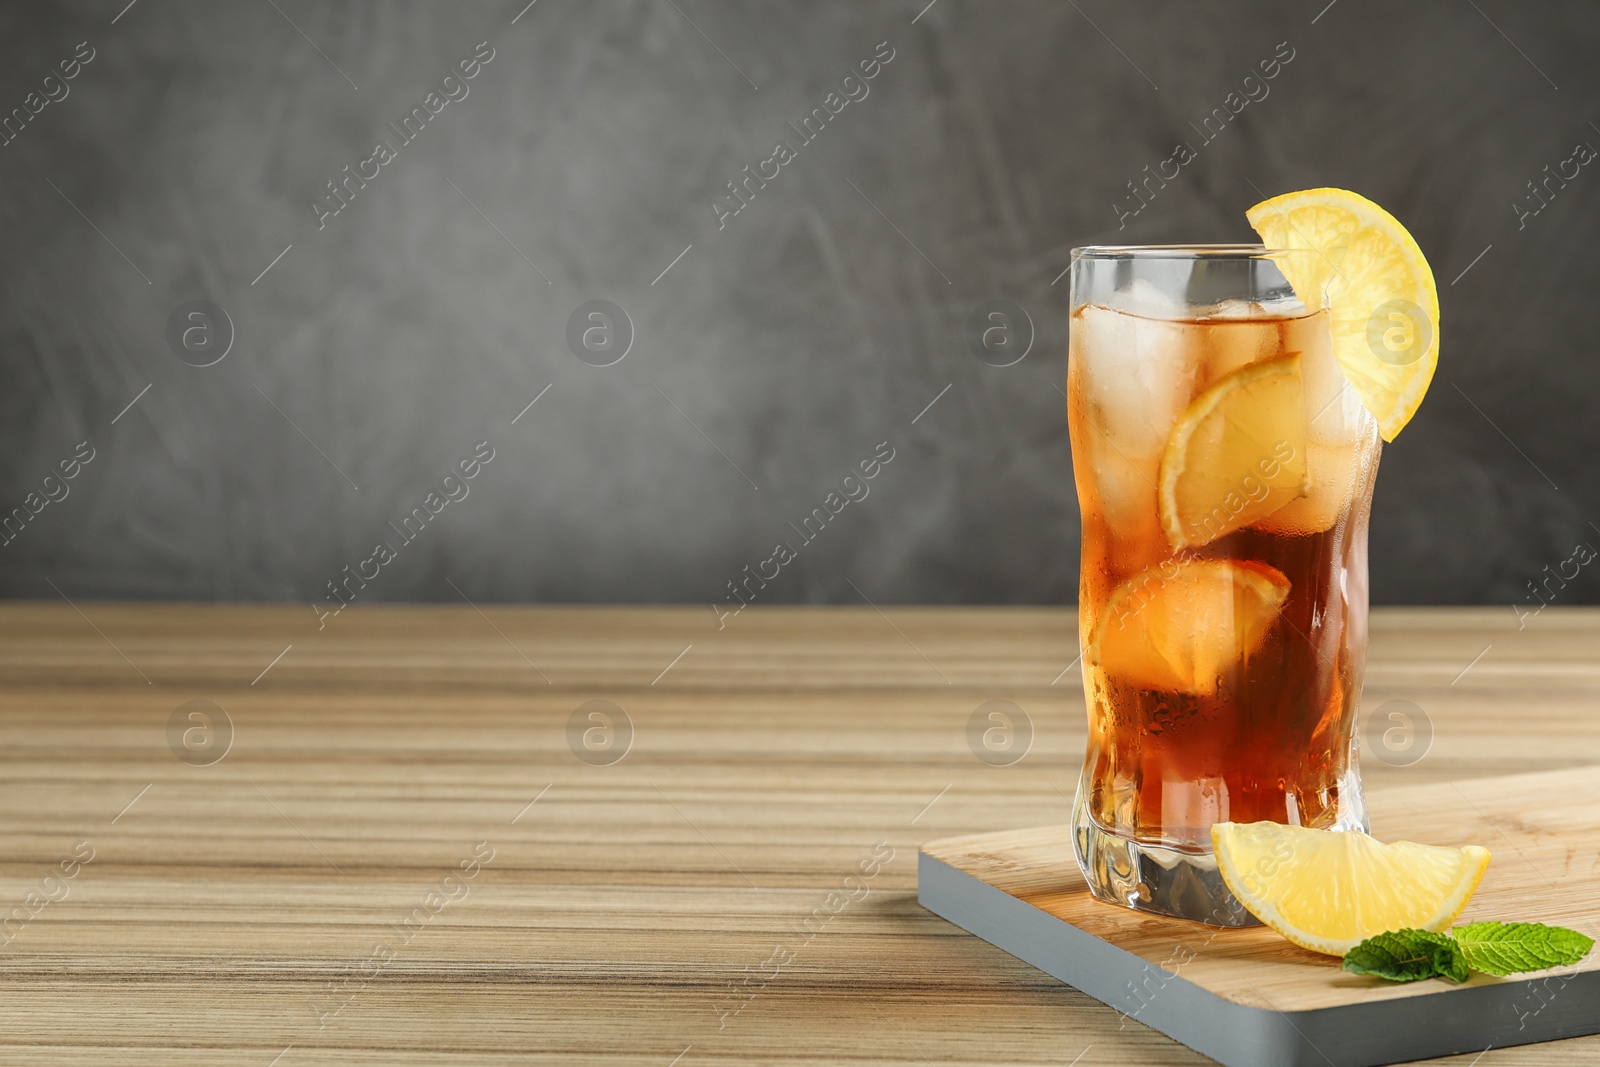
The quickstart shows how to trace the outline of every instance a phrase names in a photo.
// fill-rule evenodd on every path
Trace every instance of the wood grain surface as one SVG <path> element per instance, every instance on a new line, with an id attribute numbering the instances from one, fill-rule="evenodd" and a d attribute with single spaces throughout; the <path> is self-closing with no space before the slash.
<path id="1" fill-rule="evenodd" d="M 1202 1058 L 923 911 L 915 903 L 915 849 L 926 839 L 1064 822 L 1085 737 L 1072 610 L 749 609 L 720 630 L 710 609 L 351 608 L 321 628 L 307 608 L 55 604 L 0 607 L 0 1063 L 307 1064 L 745 1063 L 1194 1064 Z M 1365 764 L 1370 790 L 1600 763 L 1600 611 L 1548 609 L 1521 631 L 1509 609 L 1375 611 L 1365 708 L 1409 699 L 1432 725 L 1427 755 Z M 1033 728 L 1026 756 L 1010 767 L 985 764 L 968 747 L 968 719 L 990 700 L 1014 701 Z M 632 722 L 632 745 L 618 762 L 569 741 L 572 715 L 589 700 L 611 700 Z M 1600 1038 L 1486 1053 L 1482 1065 L 1600 1063 Z M 213 701 L 234 727 L 227 754 L 184 744 L 191 700 Z M 1505 826 L 1514 843 L 1545 828 Z"/>

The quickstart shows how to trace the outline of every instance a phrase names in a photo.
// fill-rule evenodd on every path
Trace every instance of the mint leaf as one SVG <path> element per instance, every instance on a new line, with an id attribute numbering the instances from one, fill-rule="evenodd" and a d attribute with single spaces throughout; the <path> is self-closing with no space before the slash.
<path id="1" fill-rule="evenodd" d="M 1343 969 L 1356 974 L 1377 976 L 1393 981 L 1408 982 L 1442 976 L 1458 983 L 1468 978 L 1468 966 L 1460 946 L 1451 937 L 1416 929 L 1403 929 L 1383 933 L 1367 938 L 1348 952 L 1344 958 Z"/>
<path id="2" fill-rule="evenodd" d="M 1500 976 L 1573 964 L 1584 958 L 1595 944 L 1592 938 L 1571 929 L 1535 923 L 1478 922 L 1457 927 L 1449 936 L 1416 929 L 1393 930 L 1367 938 L 1347 953 L 1342 966 L 1349 972 L 1405 982 L 1441 977 L 1460 983 L 1468 977 L 1469 969 Z"/>
<path id="3" fill-rule="evenodd" d="M 1594 940 L 1571 929 L 1535 923 L 1477 922 L 1458 927 L 1451 931 L 1468 965 L 1474 970 L 1500 976 L 1521 972 L 1542 970 L 1578 962 L 1591 950 Z"/>

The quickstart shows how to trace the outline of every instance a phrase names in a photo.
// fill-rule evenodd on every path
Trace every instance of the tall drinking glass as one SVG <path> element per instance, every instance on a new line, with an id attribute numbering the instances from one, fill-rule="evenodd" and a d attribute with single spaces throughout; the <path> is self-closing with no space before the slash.
<path id="1" fill-rule="evenodd" d="M 1296 293 L 1285 279 L 1321 276 L 1291 263 L 1316 252 L 1204 245 L 1078 248 L 1072 254 L 1068 411 L 1075 480 L 1082 516 L 1080 639 L 1088 716 L 1088 746 L 1074 808 L 1075 853 L 1094 896 L 1133 908 L 1227 927 L 1255 924 L 1222 883 L 1211 848 L 1210 829 L 1215 822 L 1267 821 L 1334 830 L 1366 829 L 1354 725 L 1367 645 L 1367 528 L 1380 444 L 1377 427 L 1336 364 L 1323 293 Z"/>

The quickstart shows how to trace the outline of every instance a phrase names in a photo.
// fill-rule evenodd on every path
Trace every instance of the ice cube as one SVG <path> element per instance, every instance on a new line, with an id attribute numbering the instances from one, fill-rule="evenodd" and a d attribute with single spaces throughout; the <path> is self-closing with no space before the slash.
<path id="1" fill-rule="evenodd" d="M 1070 345 L 1075 374 L 1072 404 L 1082 405 L 1081 417 L 1087 429 L 1088 461 L 1093 468 L 1100 505 L 1114 535 L 1142 540 L 1148 528 L 1159 530 L 1157 515 L 1157 488 L 1161 458 L 1169 435 L 1193 392 L 1199 342 L 1195 324 L 1141 317 L 1098 306 L 1086 306 L 1074 313 Z"/>
<path id="2" fill-rule="evenodd" d="M 1303 536 L 1330 529 L 1348 512 L 1357 492 L 1364 488 L 1369 464 L 1376 459 L 1376 437 L 1369 443 L 1334 444 L 1313 440 L 1306 442 L 1310 489 L 1307 494 L 1290 502 L 1255 524 L 1256 529 L 1292 536 Z"/>
<path id="3" fill-rule="evenodd" d="M 1355 447 L 1368 429 L 1369 415 L 1340 368 L 1333 352 L 1332 340 L 1327 313 L 1287 321 L 1283 344 L 1287 348 L 1300 351 L 1308 440 L 1349 448 Z"/>
<path id="4" fill-rule="evenodd" d="M 1301 351 L 1301 370 L 1307 428 L 1306 439 L 1309 490 L 1306 495 L 1290 503 L 1256 524 L 1257 528 L 1281 534 L 1304 535 L 1329 529 L 1347 513 L 1357 493 L 1365 490 L 1370 465 L 1377 460 L 1377 424 L 1345 377 L 1335 357 L 1326 312 L 1288 321 L 1283 345 Z"/>
<path id="5" fill-rule="evenodd" d="M 1220 318 L 1206 321 L 1202 335 L 1205 343 L 1204 365 L 1200 372 L 1202 384 L 1209 385 L 1249 364 L 1283 355 L 1292 350 L 1282 346 L 1279 320 Z"/>
<path id="6" fill-rule="evenodd" d="M 1137 570 L 1151 565 L 1170 555 L 1170 547 L 1160 523 L 1152 464 L 1147 460 L 1135 461 L 1122 452 L 1092 424 L 1085 435 L 1083 455 L 1087 460 L 1092 496 L 1081 501 L 1085 517 L 1092 521 L 1096 515 L 1104 525 L 1110 540 L 1107 551 L 1118 571 Z"/>
<path id="7" fill-rule="evenodd" d="M 1185 300 L 1172 295 L 1172 291 L 1181 291 L 1182 285 L 1177 285 L 1171 291 L 1146 278 L 1136 278 L 1115 292 L 1110 304 L 1110 309 L 1147 319 L 1168 320 L 1179 320 L 1193 317 L 1191 308 Z M 1175 268 L 1187 266 L 1180 261 L 1160 266 Z"/>
<path id="8" fill-rule="evenodd" d="M 1262 305 L 1254 301 L 1242 300 L 1226 300 L 1206 308 L 1194 317 L 1207 320 L 1258 319 L 1267 317 L 1267 313 Z"/>
<path id="9" fill-rule="evenodd" d="M 1296 318 L 1307 317 L 1313 312 L 1291 291 L 1269 297 L 1256 303 L 1264 316 L 1276 318 Z"/>
<path id="10" fill-rule="evenodd" d="M 1142 317 L 1096 306 L 1081 307 L 1074 316 L 1071 356 L 1077 364 L 1083 386 L 1081 399 L 1099 430 L 1132 459 L 1154 453 L 1157 459 L 1167 437 L 1193 390 L 1195 369 L 1201 350 L 1201 336 L 1194 324 Z"/>

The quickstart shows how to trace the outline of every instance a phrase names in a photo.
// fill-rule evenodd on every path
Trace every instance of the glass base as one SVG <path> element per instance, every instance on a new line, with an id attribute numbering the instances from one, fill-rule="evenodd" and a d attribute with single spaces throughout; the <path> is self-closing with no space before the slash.
<path id="1" fill-rule="evenodd" d="M 1099 825 L 1089 812 L 1080 785 L 1073 811 L 1073 835 L 1075 855 L 1093 897 L 1140 911 L 1226 928 L 1248 927 L 1261 925 L 1229 891 L 1217 868 L 1212 852 L 1189 852 L 1139 842 L 1114 833 Z M 1341 795 L 1352 799 L 1333 831 L 1367 830 L 1368 825 L 1359 786 Z"/>

